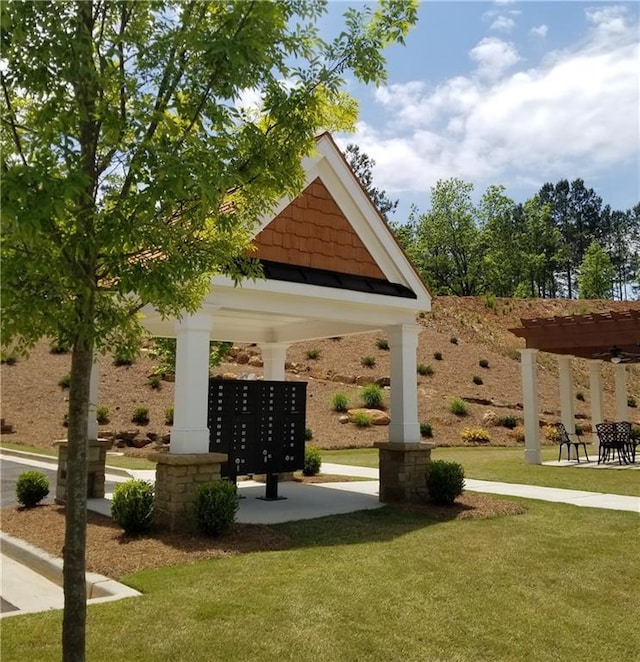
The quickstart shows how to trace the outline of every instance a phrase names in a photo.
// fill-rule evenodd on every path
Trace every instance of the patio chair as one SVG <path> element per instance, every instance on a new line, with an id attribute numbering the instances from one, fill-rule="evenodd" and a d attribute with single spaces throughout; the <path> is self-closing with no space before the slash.
<path id="1" fill-rule="evenodd" d="M 586 442 L 580 439 L 576 433 L 568 433 L 564 425 L 562 422 L 554 424 L 558 434 L 559 444 L 559 454 L 558 461 L 560 461 L 563 446 L 567 446 L 567 459 L 571 460 L 571 448 L 575 448 L 575 458 L 579 464 L 580 463 L 579 454 L 579 447 L 582 446 L 587 462 L 589 461 L 586 445 Z"/>
<path id="2" fill-rule="evenodd" d="M 610 423 L 602 423 L 596 424 L 596 430 L 600 444 L 598 460 L 598 464 L 609 461 L 617 455 L 619 464 L 634 462 L 635 456 L 635 450 L 632 445 L 631 434 L 631 425 L 627 422 L 612 422 Z"/>

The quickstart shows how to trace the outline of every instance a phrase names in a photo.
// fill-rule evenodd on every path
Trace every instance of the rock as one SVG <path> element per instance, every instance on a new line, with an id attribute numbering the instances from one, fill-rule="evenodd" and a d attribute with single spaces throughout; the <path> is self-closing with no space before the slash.
<path id="1" fill-rule="evenodd" d="M 383 387 L 390 387 L 391 383 L 390 381 L 390 377 L 381 377 L 376 379 L 375 382 L 378 386 Z"/>
<path id="2" fill-rule="evenodd" d="M 375 383 L 375 377 L 371 376 L 361 375 L 362 376 L 357 376 L 355 380 L 355 384 L 362 386 Z"/>
<path id="3" fill-rule="evenodd" d="M 391 419 L 387 413 L 376 409 L 359 408 L 357 409 L 349 409 L 347 413 L 351 417 L 357 413 L 363 413 L 371 417 L 373 425 L 389 425 Z"/>
<path id="4" fill-rule="evenodd" d="M 115 435 L 116 439 L 125 441 L 126 442 L 131 442 L 139 433 L 139 429 L 131 429 L 127 430 L 122 430 L 118 431 Z"/>
<path id="5" fill-rule="evenodd" d="M 153 442 L 157 440 L 158 438 L 158 434 L 154 432 L 148 432 L 147 431 L 146 436 L 149 440 Z"/>
<path id="6" fill-rule="evenodd" d="M 233 373 L 227 372 L 222 374 L 222 379 L 227 380 L 236 380 L 237 378 L 237 376 Z"/>
<path id="7" fill-rule="evenodd" d="M 258 355 L 254 355 L 249 358 L 248 363 L 250 366 L 255 367 L 263 367 L 263 359 L 259 356 Z"/>
<path id="8" fill-rule="evenodd" d="M 170 444 L 170 433 L 169 433 L 162 435 L 160 438 L 160 442 L 165 445 Z"/>
<path id="9" fill-rule="evenodd" d="M 175 374 L 173 373 L 166 373 L 162 375 L 162 380 L 168 382 L 175 382 Z"/>
<path id="10" fill-rule="evenodd" d="M 235 359 L 236 363 L 241 364 L 246 364 L 248 363 L 250 359 L 250 355 L 246 352 L 240 352 L 236 355 Z"/>
<path id="11" fill-rule="evenodd" d="M 350 422 L 350 418 L 348 415 L 342 414 L 344 415 L 340 415 L 338 418 L 339 423 L 344 424 L 348 423 Z"/>
<path id="12" fill-rule="evenodd" d="M 356 380 L 356 375 L 347 375 L 338 373 L 333 375 L 331 379 L 333 382 L 337 382 L 347 384 L 354 384 Z"/>
<path id="13" fill-rule="evenodd" d="M 483 414 L 482 419 L 482 424 L 485 426 L 497 426 L 499 423 L 499 417 L 494 411 L 490 410 Z"/>
<path id="14" fill-rule="evenodd" d="M 147 445 L 151 443 L 151 440 L 145 437 L 136 437 L 136 438 L 132 440 L 132 445 L 137 448 L 142 448 Z"/>
<path id="15" fill-rule="evenodd" d="M 318 379 L 323 380 L 327 378 L 327 375 L 325 370 L 317 368 L 314 368 L 309 371 L 309 376 L 314 379 Z"/>

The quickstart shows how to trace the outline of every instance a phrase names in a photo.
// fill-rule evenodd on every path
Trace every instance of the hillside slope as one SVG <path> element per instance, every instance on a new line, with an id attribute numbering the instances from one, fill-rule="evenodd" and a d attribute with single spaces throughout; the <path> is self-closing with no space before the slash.
<path id="1" fill-rule="evenodd" d="M 497 299 L 496 303 L 480 298 L 440 297 L 434 300 L 433 311 L 418 320 L 423 329 L 419 341 L 418 362 L 433 367 L 433 376 L 418 376 L 420 420 L 432 422 L 435 442 L 442 445 L 460 445 L 462 428 L 482 425 L 482 417 L 491 409 L 500 416 L 510 415 L 521 417 L 521 379 L 517 348 L 523 343 L 506 329 L 519 325 L 521 318 L 637 308 L 638 302 Z M 383 332 L 291 345 L 287 358 L 296 368 L 287 372 L 287 379 L 308 381 L 307 424 L 313 432 L 313 443 L 324 448 L 363 447 L 387 439 L 387 427 L 359 429 L 350 424 L 341 424 L 330 406 L 331 396 L 338 390 L 347 394 L 350 406 L 359 406 L 359 386 L 342 382 L 360 377 L 381 378 L 390 376 L 389 352 L 377 347 L 376 340 L 384 337 Z M 50 447 L 53 441 L 66 437 L 63 422 L 69 393 L 57 384 L 69 372 L 70 356 L 50 354 L 48 343 L 41 342 L 28 359 L 1 366 L 2 392 L 2 416 L 14 429 L 14 434 L 3 435 L 3 439 L 41 447 Z M 165 423 L 165 410 L 173 404 L 173 383 L 164 380 L 157 391 L 150 387 L 148 378 L 155 366 L 146 349 L 131 367 L 114 367 L 110 354 L 100 359 L 100 403 L 109 407 L 109 423 L 101 428 L 101 434 L 137 429 L 141 435 L 165 435 L 171 430 Z M 542 417 L 549 421 L 559 418 L 557 367 L 553 356 L 541 354 L 539 364 L 539 397 Z M 589 425 L 588 369 L 585 361 L 575 360 L 574 389 L 584 395 L 584 401 L 576 399 L 576 415 Z M 470 402 L 468 416 L 460 419 L 448 411 L 449 402 L 455 396 L 490 401 L 489 405 Z M 603 372 L 605 388 L 605 418 L 614 418 L 613 376 L 611 366 L 605 365 Z M 230 361 L 221 365 L 215 372 L 261 376 L 260 366 Z M 640 402 L 640 368 L 633 366 L 628 369 L 628 392 Z M 490 427 L 492 444 L 511 445 L 517 443 L 504 427 Z M 148 426 L 135 426 L 131 421 L 132 410 L 139 406 L 148 406 L 151 420 Z M 259 363 L 259 347 L 241 346 L 234 352 L 242 361 L 253 355 L 252 364 Z M 362 367 L 361 360 L 365 355 L 375 358 L 374 368 Z M 306 358 L 309 349 L 319 350 L 319 357 L 314 360 Z M 481 359 L 488 361 L 488 369 L 478 366 Z M 472 381 L 475 375 L 484 382 L 479 386 Z M 434 352 L 442 353 L 442 360 L 434 360 Z M 631 419 L 640 418 L 631 408 Z"/>

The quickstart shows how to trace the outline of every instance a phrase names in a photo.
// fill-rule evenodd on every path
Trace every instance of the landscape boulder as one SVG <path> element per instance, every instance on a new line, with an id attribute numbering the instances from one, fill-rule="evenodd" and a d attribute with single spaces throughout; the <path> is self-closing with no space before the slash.
<path id="1" fill-rule="evenodd" d="M 358 413 L 362 413 L 368 415 L 371 419 L 373 425 L 389 425 L 391 421 L 390 416 L 385 412 L 375 409 L 361 408 L 356 409 L 349 409 L 347 412 L 350 418 Z"/>

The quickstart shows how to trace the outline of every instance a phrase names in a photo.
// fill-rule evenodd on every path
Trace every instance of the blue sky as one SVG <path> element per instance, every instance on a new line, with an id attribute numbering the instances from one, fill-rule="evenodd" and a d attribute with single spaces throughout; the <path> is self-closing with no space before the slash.
<path id="1" fill-rule="evenodd" d="M 349 82 L 349 90 L 360 102 L 360 117 L 355 134 L 335 136 L 341 148 L 354 141 L 375 161 L 374 184 L 402 202 L 394 219 L 403 221 L 413 202 L 423 211 L 429 207 L 429 191 L 438 179 L 457 177 L 474 184 L 477 197 L 491 184 L 503 184 L 514 201 L 525 201 L 547 181 L 581 178 L 615 209 L 628 209 L 640 200 L 640 4 L 611 2 L 465 2 L 428 0 L 420 4 L 418 24 L 408 36 L 405 47 L 394 46 L 387 51 L 388 85 L 377 89 Z M 339 29 L 341 14 L 348 4 L 334 0 L 325 23 L 328 37 Z"/>

